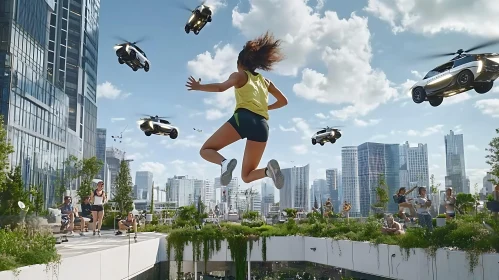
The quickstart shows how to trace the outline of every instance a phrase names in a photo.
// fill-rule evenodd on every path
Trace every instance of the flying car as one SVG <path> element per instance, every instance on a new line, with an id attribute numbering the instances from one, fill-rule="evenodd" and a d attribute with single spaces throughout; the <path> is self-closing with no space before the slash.
<path id="1" fill-rule="evenodd" d="M 192 12 L 192 13 L 187 22 L 185 26 L 185 31 L 188 35 L 192 30 L 194 34 L 198 35 L 199 33 L 204 27 L 207 23 L 212 21 L 212 11 L 210 7 L 206 6 L 203 1 L 203 4 L 200 5 L 190 12 Z M 185 9 L 186 9 L 190 11 L 186 6 Z"/>
<path id="2" fill-rule="evenodd" d="M 130 42 L 122 40 L 126 42 L 119 44 L 115 44 L 114 49 L 118 58 L 118 62 L 121 64 L 127 64 L 133 71 L 137 71 L 139 69 L 144 69 L 145 72 L 148 72 L 150 68 L 150 62 L 147 57 L 145 53 L 136 45 L 139 42 Z"/>
<path id="3" fill-rule="evenodd" d="M 204 132 L 200 129 L 193 128 L 194 131 L 199 132 Z"/>
<path id="4" fill-rule="evenodd" d="M 327 128 L 323 128 L 316 133 L 312 136 L 312 144 L 315 145 L 318 143 L 322 146 L 327 142 L 329 142 L 333 145 L 336 141 L 338 139 L 342 136 L 339 129 L 338 128 L 326 127 Z"/>
<path id="5" fill-rule="evenodd" d="M 151 116 L 149 117 L 143 118 L 138 121 L 139 126 L 146 136 L 150 136 L 153 134 L 161 136 L 168 136 L 172 139 L 176 139 L 179 133 L 179 129 L 171 124 L 169 121 L 165 120 L 166 117 Z"/>
<path id="6" fill-rule="evenodd" d="M 418 82 L 411 87 L 412 98 L 415 103 L 419 104 L 425 101 L 429 102 L 431 106 L 436 107 L 442 104 L 444 98 L 448 97 L 474 89 L 477 93 L 482 94 L 486 93 L 492 89 L 494 82 L 499 76 L 499 53 L 491 53 L 469 54 L 469 52 L 499 43 L 499 40 L 495 40 L 474 47 L 467 50 L 461 49 L 454 53 L 450 53 L 434 55 L 429 57 L 439 57 L 444 56 L 457 55 L 449 61 L 435 68 L 427 73 L 422 80 Z"/>

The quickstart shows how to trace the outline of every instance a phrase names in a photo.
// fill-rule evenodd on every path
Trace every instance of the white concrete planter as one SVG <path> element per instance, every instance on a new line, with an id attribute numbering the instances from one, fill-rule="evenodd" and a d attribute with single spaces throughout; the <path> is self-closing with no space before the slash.
<path id="1" fill-rule="evenodd" d="M 146 214 L 146 222 L 152 222 L 153 220 L 153 214 Z"/>
<path id="2" fill-rule="evenodd" d="M 436 226 L 438 227 L 442 227 L 446 225 L 446 218 L 436 218 Z"/>

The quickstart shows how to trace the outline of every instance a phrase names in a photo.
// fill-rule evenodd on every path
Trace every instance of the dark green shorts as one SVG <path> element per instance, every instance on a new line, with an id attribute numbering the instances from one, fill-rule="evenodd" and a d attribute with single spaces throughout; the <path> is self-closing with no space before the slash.
<path id="1" fill-rule="evenodd" d="M 249 140 L 257 142 L 267 142 L 269 135 L 269 127 L 267 121 L 264 117 L 246 109 L 241 108 L 236 110 L 234 114 L 228 121 L 235 129 L 238 133 L 242 139 L 246 138 Z"/>

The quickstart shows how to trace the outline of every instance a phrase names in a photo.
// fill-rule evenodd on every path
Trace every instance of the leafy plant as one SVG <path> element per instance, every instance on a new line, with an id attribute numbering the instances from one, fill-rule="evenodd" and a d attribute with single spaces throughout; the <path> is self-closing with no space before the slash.
<path id="1" fill-rule="evenodd" d="M 389 200 L 388 193 L 388 187 L 385 179 L 384 174 L 379 174 L 378 181 L 378 185 L 375 190 L 376 194 L 376 203 L 373 204 L 374 207 L 383 208 L 385 211 Z"/>
<path id="2" fill-rule="evenodd" d="M 120 214 L 123 215 L 134 209 L 133 208 L 133 197 L 132 199 L 133 185 L 132 178 L 131 178 L 129 165 L 127 161 L 123 159 L 120 164 L 120 168 L 116 177 L 114 194 L 113 199 L 119 207 Z"/>
<path id="3" fill-rule="evenodd" d="M 6 187 L 4 183 L 7 178 L 8 171 L 10 166 L 9 165 L 9 155 L 14 152 L 13 146 L 11 144 L 8 140 L 7 136 L 7 132 L 5 129 L 3 120 L 3 116 L 0 116 L 0 191 L 4 191 Z"/>
<path id="4" fill-rule="evenodd" d="M 81 182 L 79 187 L 77 190 L 77 196 L 81 199 L 90 195 L 92 191 L 92 180 L 96 178 L 103 166 L 103 162 L 98 159 L 95 155 L 94 157 L 82 159 L 77 165 L 81 168 L 76 171 L 77 176 L 81 178 Z"/>
<path id="5" fill-rule="evenodd" d="M 288 218 L 292 218 L 290 219 L 296 218 L 297 213 L 297 209 L 287 208 L 283 210 L 286 214 Z"/>
<path id="6" fill-rule="evenodd" d="M 491 170 L 489 173 L 495 176 L 495 178 L 499 178 L 499 136 L 495 136 L 491 141 L 490 140 L 489 147 L 485 149 L 490 153 L 486 156 L 486 163 L 490 165 L 491 166 Z M 499 181 L 495 179 L 491 179 L 490 181 L 494 183 L 492 184 L 498 185 Z M 499 135 L 499 128 L 495 130 L 497 135 Z"/>
<path id="7" fill-rule="evenodd" d="M 28 206 L 30 205 L 29 196 L 29 192 L 25 191 L 25 188 L 21 172 L 21 167 L 17 165 L 7 176 L 6 181 L 0 193 L 0 216 L 4 215 L 9 216 L 18 215 L 21 210 L 18 206 L 18 201 L 22 201 L 24 203 Z"/>
<path id="8" fill-rule="evenodd" d="M 260 218 L 260 213 L 257 211 L 249 211 L 243 214 L 243 219 L 247 219 L 252 221 L 257 220 Z"/>
<path id="9" fill-rule="evenodd" d="M 477 202 L 476 197 L 471 194 L 462 193 L 458 193 L 460 194 L 457 194 L 456 199 L 455 206 L 459 213 L 464 214 L 469 214 L 474 208 L 475 210 L 476 204 Z"/>
<path id="10" fill-rule="evenodd" d="M 433 173 L 430 177 L 430 193 L 433 194 L 438 194 L 438 189 L 440 188 L 441 184 L 442 183 L 435 184 L 435 178 Z"/>
<path id="11" fill-rule="evenodd" d="M 32 211 L 37 215 L 41 214 L 43 210 L 44 206 L 44 195 L 43 190 L 41 185 L 34 185 L 36 186 L 31 186 L 30 190 L 30 194 L 32 198 Z"/>

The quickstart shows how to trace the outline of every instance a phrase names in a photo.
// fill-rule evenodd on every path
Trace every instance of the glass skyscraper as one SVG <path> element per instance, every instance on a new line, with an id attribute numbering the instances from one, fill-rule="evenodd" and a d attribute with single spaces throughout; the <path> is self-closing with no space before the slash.
<path id="1" fill-rule="evenodd" d="M 47 79 L 65 92 L 69 99 L 68 131 L 68 153 L 80 158 L 96 156 L 96 136 L 97 114 L 96 98 L 97 78 L 98 41 L 99 31 L 98 25 L 100 5 L 100 0 L 54 0 L 54 10 L 50 13 L 47 64 Z"/>
<path id="2" fill-rule="evenodd" d="M 107 177 L 106 171 L 108 167 L 107 168 L 106 153 L 106 142 L 107 132 L 105 128 L 97 128 L 96 152 L 96 156 L 103 164 L 103 165 L 99 173 L 100 179 L 106 181 Z"/>
<path id="3" fill-rule="evenodd" d="M 360 203 L 360 208 L 361 216 L 365 217 L 369 215 L 371 204 L 375 203 L 377 199 L 376 194 L 376 188 L 378 187 L 380 175 L 383 175 L 387 186 L 389 199 L 388 208 L 389 213 L 398 211 L 398 207 L 390 197 L 398 190 L 400 184 L 399 171 L 400 169 L 399 144 L 385 144 L 368 142 L 358 146 L 358 173 L 359 181 Z"/>
<path id="4" fill-rule="evenodd" d="M 21 165 L 23 178 L 27 188 L 32 185 L 40 185 L 44 191 L 46 206 L 59 202 L 54 201 L 54 183 L 62 168 L 66 153 L 66 137 L 69 100 L 63 91 L 47 78 L 47 69 L 46 65 L 47 55 L 49 14 L 55 7 L 53 1 L 37 0 L 24 1 L 14 0 L 2 0 L 2 10 L 0 17 L 0 113 L 3 117 L 8 133 L 8 137 L 14 147 L 15 152 L 9 157 L 11 168 Z"/>

